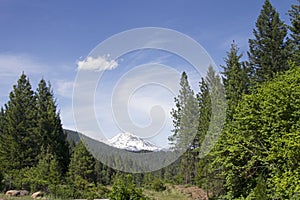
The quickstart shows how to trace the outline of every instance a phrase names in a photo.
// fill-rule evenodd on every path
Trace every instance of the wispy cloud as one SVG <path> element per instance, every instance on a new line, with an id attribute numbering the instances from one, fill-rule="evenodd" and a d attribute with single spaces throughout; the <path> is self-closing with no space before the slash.
<path id="1" fill-rule="evenodd" d="M 31 55 L 23 53 L 2 53 L 0 56 L 0 107 L 7 102 L 9 98 L 8 96 L 10 91 L 12 91 L 12 86 L 14 85 L 21 74 L 23 72 L 28 76 L 32 85 L 32 89 L 35 90 L 40 79 L 43 78 L 48 81 L 49 80 L 52 84 L 54 92 L 58 104 L 58 108 L 60 111 L 62 120 L 65 127 L 74 129 L 74 123 L 71 98 L 73 90 L 73 81 L 71 81 L 72 76 L 66 76 L 60 72 L 63 71 L 69 75 L 74 71 L 74 67 L 68 67 L 71 65 L 52 64 L 43 63 L 40 59 Z"/>
<path id="2" fill-rule="evenodd" d="M 85 60 L 77 62 L 78 70 L 99 71 L 111 70 L 117 67 L 118 65 L 118 63 L 114 60 L 109 60 L 109 56 L 100 56 L 96 58 L 92 57 L 93 56 L 88 56 Z"/>
<path id="3" fill-rule="evenodd" d="M 56 94 L 57 94 L 63 97 L 70 98 L 72 97 L 72 94 L 74 85 L 74 81 L 58 80 L 56 81 L 55 82 L 55 83 L 54 87 L 55 85 Z"/>
<path id="4" fill-rule="evenodd" d="M 23 71 L 27 74 L 35 74 L 42 73 L 43 71 L 44 66 L 37 59 L 25 54 L 11 54 L 5 53 L 7 54 L 0 54 L 0 76 L 1 78 L 6 77 L 14 77 L 19 75 Z"/>
<path id="5" fill-rule="evenodd" d="M 7 53 L 4 53 L 0 54 L 0 89 L 1 87 L 0 96 L 0 104 L 3 105 L 8 99 L 8 95 L 16 81 L 23 71 L 26 75 L 28 75 L 29 76 L 31 81 L 37 77 L 41 77 L 41 76 L 45 71 L 45 65 L 41 64 L 41 63 L 38 59 L 27 54 L 17 54 Z M 37 81 L 32 81 L 35 82 Z"/>

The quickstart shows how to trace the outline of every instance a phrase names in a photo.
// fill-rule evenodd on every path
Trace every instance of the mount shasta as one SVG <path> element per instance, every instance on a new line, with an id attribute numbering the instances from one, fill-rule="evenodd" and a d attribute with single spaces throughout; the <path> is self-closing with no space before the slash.
<path id="1" fill-rule="evenodd" d="M 116 148 L 123 149 L 131 151 L 139 151 L 143 150 L 150 151 L 157 151 L 161 150 L 161 148 L 148 141 L 145 140 L 137 136 L 130 133 L 121 133 L 108 140 L 108 144 Z"/>

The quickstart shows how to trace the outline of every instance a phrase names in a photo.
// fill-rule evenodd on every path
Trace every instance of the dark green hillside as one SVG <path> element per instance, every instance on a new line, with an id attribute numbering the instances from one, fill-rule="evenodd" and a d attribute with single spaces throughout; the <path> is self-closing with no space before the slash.
<path id="1" fill-rule="evenodd" d="M 79 143 L 81 139 L 80 138 L 80 133 L 79 133 L 76 131 L 71 130 L 67 129 L 64 129 L 64 133 L 66 134 L 67 138 L 66 138 L 68 142 L 75 142 L 73 143 L 77 144 Z"/>

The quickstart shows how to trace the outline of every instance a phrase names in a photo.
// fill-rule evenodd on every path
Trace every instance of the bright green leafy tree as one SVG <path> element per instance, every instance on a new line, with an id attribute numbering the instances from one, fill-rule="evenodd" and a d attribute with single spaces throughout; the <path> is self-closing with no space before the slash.
<path id="1" fill-rule="evenodd" d="M 142 189 L 136 188 L 133 182 L 133 179 L 131 175 L 122 175 L 124 176 L 117 175 L 114 180 L 114 182 L 110 196 L 110 199 L 113 200 L 148 200 L 149 198 L 144 195 Z"/>
<path id="2" fill-rule="evenodd" d="M 299 118 L 300 114 L 300 67 L 292 64 L 291 70 L 273 80 L 267 82 L 258 88 L 256 93 L 249 95 L 245 95 L 243 99 L 238 105 L 232 121 L 226 128 L 225 132 L 220 139 L 221 145 L 218 161 L 223 167 L 223 174 L 226 179 L 227 198 L 230 199 L 252 195 L 253 190 L 257 185 L 257 177 L 262 176 L 267 184 L 267 194 L 269 198 L 286 199 L 290 199 L 299 191 L 300 169 L 299 163 L 300 155 L 300 122 Z"/>

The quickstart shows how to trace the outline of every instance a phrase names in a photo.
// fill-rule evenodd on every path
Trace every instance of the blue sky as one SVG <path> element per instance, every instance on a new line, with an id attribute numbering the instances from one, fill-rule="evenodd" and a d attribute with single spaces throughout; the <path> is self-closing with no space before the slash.
<path id="1" fill-rule="evenodd" d="M 133 28 L 148 27 L 162 27 L 176 30 L 189 36 L 201 44 L 207 51 L 218 66 L 223 64 L 223 59 L 233 39 L 240 47 L 241 51 L 246 52 L 248 39 L 253 37 L 252 31 L 264 0 L 249 1 L 233 0 L 228 1 L 216 0 L 209 1 L 205 0 L 183 1 L 174 0 L 158 1 L 160 0 L 148 1 L 133 0 L 127 1 L 106 0 L 96 1 L 59 1 L 55 0 L 47 1 L 33 0 L 29 1 L 21 0 L 0 0 L 0 106 L 8 101 L 8 94 L 11 90 L 13 85 L 23 71 L 28 75 L 34 88 L 41 77 L 51 81 L 61 114 L 63 124 L 65 128 L 75 129 L 72 108 L 72 92 L 77 70 L 77 62 L 85 59 L 92 49 L 96 47 L 99 43 L 113 35 Z M 271 0 L 272 5 L 279 11 L 281 19 L 288 23 L 287 11 L 296 0 Z M 111 128 L 106 126 L 107 131 Z"/>

